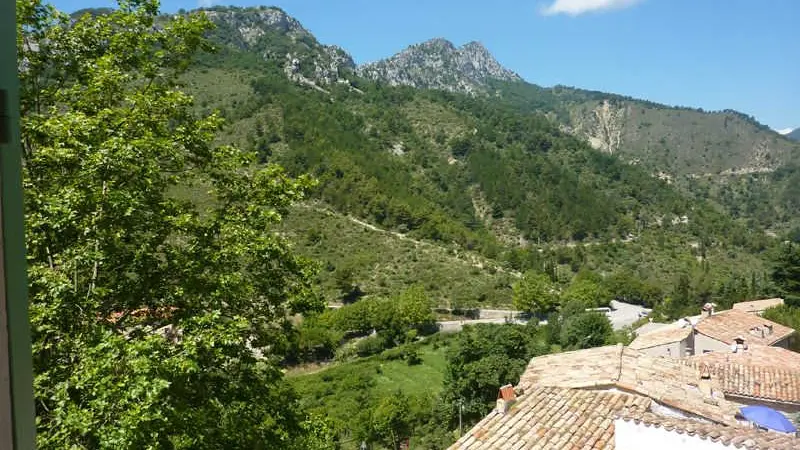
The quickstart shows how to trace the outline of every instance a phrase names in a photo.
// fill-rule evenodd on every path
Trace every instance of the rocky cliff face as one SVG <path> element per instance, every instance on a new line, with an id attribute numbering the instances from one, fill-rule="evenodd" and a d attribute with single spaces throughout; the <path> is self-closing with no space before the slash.
<path id="1" fill-rule="evenodd" d="M 216 7 L 205 10 L 206 15 L 217 27 L 216 35 L 223 38 L 223 42 L 241 50 L 257 53 L 266 60 L 274 60 L 279 62 L 290 79 L 317 87 L 333 83 L 348 83 L 355 69 L 355 64 L 351 56 L 338 46 L 321 45 L 312 34 L 301 25 L 301 23 L 278 8 L 270 7 L 246 8 L 224 7 Z"/>
<path id="2" fill-rule="evenodd" d="M 450 42 L 444 39 L 435 39 L 414 45 L 387 59 L 357 67 L 357 73 L 364 78 L 387 83 L 391 85 L 403 85 L 421 88 L 440 89 L 450 91 L 472 93 L 485 91 L 488 80 L 520 81 L 522 77 L 500 65 L 481 43 L 471 42 L 460 47 L 456 47 Z"/>

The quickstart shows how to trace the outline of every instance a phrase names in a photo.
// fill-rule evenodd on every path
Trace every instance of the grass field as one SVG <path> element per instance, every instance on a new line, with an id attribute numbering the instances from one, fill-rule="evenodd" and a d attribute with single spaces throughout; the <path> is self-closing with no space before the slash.
<path id="1" fill-rule="evenodd" d="M 399 347 L 376 356 L 330 366 L 310 374 L 298 375 L 289 373 L 288 379 L 298 393 L 303 410 L 326 417 L 338 431 L 343 440 L 342 449 L 357 448 L 356 429 L 363 429 L 370 419 L 370 413 L 382 399 L 393 396 L 400 392 L 411 399 L 417 410 L 429 411 L 432 402 L 443 389 L 447 349 L 454 336 L 450 335 L 433 335 L 422 343 L 412 344 L 421 360 L 420 364 L 410 365 L 402 359 L 391 359 L 391 353 L 397 354 Z"/>

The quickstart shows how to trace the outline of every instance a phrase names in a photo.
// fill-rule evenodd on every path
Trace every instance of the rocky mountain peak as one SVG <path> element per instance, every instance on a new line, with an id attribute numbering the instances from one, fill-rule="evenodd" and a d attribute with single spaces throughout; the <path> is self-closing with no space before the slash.
<path id="1" fill-rule="evenodd" d="M 458 47 L 448 40 L 441 38 L 436 38 L 409 47 L 390 58 L 358 67 L 357 72 L 362 76 L 369 79 L 386 82 L 392 85 L 406 85 L 419 88 L 428 88 L 471 93 L 485 91 L 490 80 L 520 81 L 521 77 L 501 65 L 481 43 L 473 41 Z"/>
<path id="2" fill-rule="evenodd" d="M 205 14 L 217 25 L 224 24 L 236 29 L 245 43 L 253 46 L 266 32 L 270 31 L 297 37 L 312 35 L 297 21 L 278 7 L 262 7 L 252 8 L 226 7 L 213 7 L 204 10 Z"/>
<path id="3" fill-rule="evenodd" d="M 323 45 L 297 20 L 279 8 L 262 6 L 249 8 L 229 7 L 214 7 L 203 10 L 209 18 L 218 28 L 214 31 L 222 41 L 244 51 L 256 53 L 266 60 L 277 61 L 290 79 L 322 91 L 326 90 L 320 86 L 335 83 L 350 84 L 348 79 L 355 69 L 355 64 L 351 56 L 340 47 Z"/>

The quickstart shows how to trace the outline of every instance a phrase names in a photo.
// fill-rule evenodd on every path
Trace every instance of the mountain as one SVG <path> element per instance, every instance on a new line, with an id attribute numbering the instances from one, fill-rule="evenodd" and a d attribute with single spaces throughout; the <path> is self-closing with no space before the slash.
<path id="1" fill-rule="evenodd" d="M 369 80 L 340 48 L 319 43 L 302 25 L 277 8 L 212 8 L 207 13 L 217 26 L 211 36 L 218 52 L 203 56 L 184 78 L 185 88 L 194 95 L 200 114 L 218 110 L 228 123 L 218 141 L 257 151 L 261 162 L 278 162 L 292 174 L 311 173 L 319 182 L 313 198 L 290 215 L 280 232 L 291 238 L 299 252 L 320 262 L 319 283 L 329 301 L 392 292 L 421 282 L 438 304 L 454 306 L 509 305 L 514 272 L 551 268 L 554 277 L 565 281 L 581 270 L 635 277 L 666 292 L 680 276 L 688 276 L 698 296 L 724 303 L 723 293 L 746 281 L 750 293 L 762 286 L 764 264 L 759 254 L 771 242 L 758 225 L 737 224 L 726 211 L 703 196 L 691 196 L 651 168 L 619 156 L 621 152 L 598 149 L 564 123 L 576 106 L 598 100 L 625 101 L 611 95 L 565 88 L 547 89 L 525 83 L 506 72 L 507 81 L 469 73 L 479 83 L 472 94 L 440 89 L 426 89 Z M 203 190 L 187 188 L 181 195 L 203 203 Z M 491 65 L 470 63 L 471 68 Z M 684 130 L 672 128 L 677 137 Z"/>
<path id="2" fill-rule="evenodd" d="M 438 39 L 413 46 L 388 59 L 356 68 L 358 74 L 384 83 L 459 92 L 488 97 L 515 106 L 519 111 L 544 114 L 563 131 L 582 139 L 597 150 L 638 166 L 696 198 L 708 200 L 740 219 L 755 220 L 765 226 L 783 229 L 797 224 L 800 211 L 793 201 L 786 202 L 793 192 L 786 180 L 800 177 L 793 175 L 800 155 L 800 146 L 788 136 L 782 136 L 745 114 L 731 110 L 709 112 L 694 108 L 670 106 L 624 96 L 563 86 L 544 88 L 527 82 L 498 64 L 484 48 L 476 53 L 494 69 L 475 72 L 476 64 L 456 64 L 460 50 L 447 41 Z"/>
<path id="3" fill-rule="evenodd" d="M 482 44 L 472 41 L 458 48 L 448 40 L 437 38 L 412 46 L 385 60 L 358 66 L 357 73 L 368 80 L 385 82 L 392 86 L 404 85 L 418 88 L 439 89 L 454 92 L 472 93 L 485 92 L 488 80 L 521 81 L 521 77 L 501 65 Z"/>
<path id="4" fill-rule="evenodd" d="M 254 8 L 222 7 L 206 9 L 205 13 L 216 26 L 213 35 L 215 41 L 223 46 L 223 55 L 229 55 L 231 50 L 239 51 L 264 61 L 270 61 L 279 65 L 289 79 L 324 91 L 324 86 L 336 83 L 349 84 L 354 75 L 355 63 L 350 55 L 337 46 L 323 45 L 295 19 L 279 8 L 262 6 Z"/>
<path id="5" fill-rule="evenodd" d="M 797 128 L 785 134 L 785 136 L 789 139 L 795 140 L 796 141 L 800 141 L 800 128 Z"/>

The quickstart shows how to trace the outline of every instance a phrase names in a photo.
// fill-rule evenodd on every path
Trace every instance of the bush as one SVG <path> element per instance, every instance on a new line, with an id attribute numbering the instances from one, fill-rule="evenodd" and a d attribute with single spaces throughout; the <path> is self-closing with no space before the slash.
<path id="1" fill-rule="evenodd" d="M 356 354 L 360 357 L 364 357 L 378 354 L 392 345 L 382 335 L 376 335 L 361 339 L 356 344 L 355 348 Z"/>
<path id="2" fill-rule="evenodd" d="M 403 351 L 403 358 L 409 366 L 417 365 L 422 363 L 422 360 L 415 349 L 411 348 Z"/>

